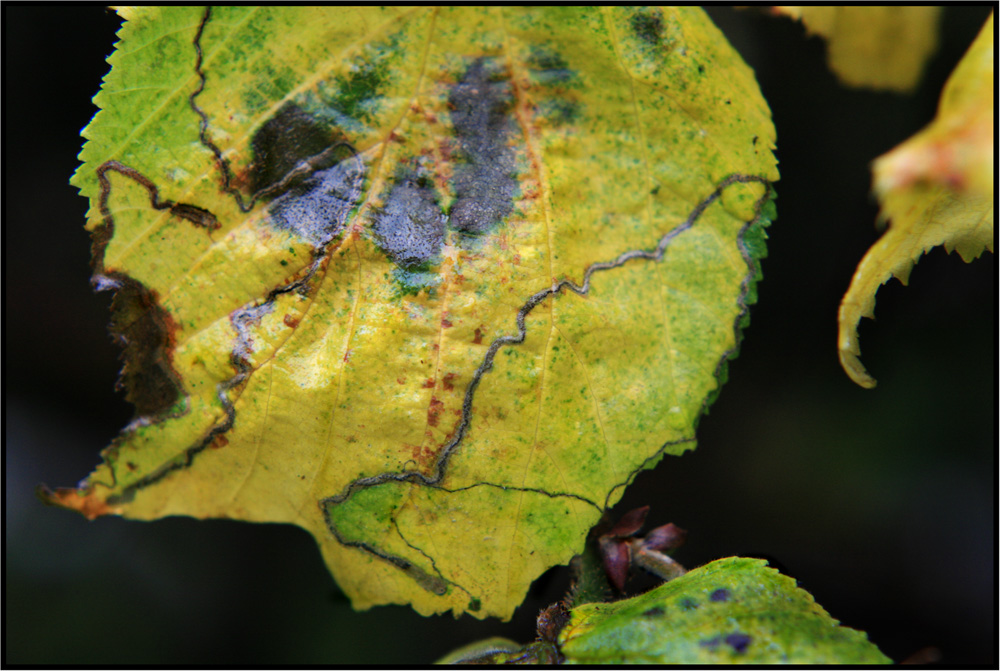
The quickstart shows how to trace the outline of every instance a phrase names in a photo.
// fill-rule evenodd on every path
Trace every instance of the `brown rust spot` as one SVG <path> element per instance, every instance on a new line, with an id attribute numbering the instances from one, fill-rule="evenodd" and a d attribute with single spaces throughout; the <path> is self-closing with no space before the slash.
<path id="1" fill-rule="evenodd" d="M 454 388 L 453 382 L 457 376 L 455 373 L 447 373 L 443 378 L 442 382 L 443 384 L 443 388 L 447 391 L 452 391 Z"/>
<path id="2" fill-rule="evenodd" d="M 473 344 L 482 344 L 483 338 L 483 334 L 482 325 L 474 330 L 474 335 Z"/>
<path id="3" fill-rule="evenodd" d="M 425 465 L 433 461 L 435 453 L 430 447 L 419 445 L 404 443 L 404 447 L 409 449 L 412 460 L 422 465 Z"/>
<path id="4" fill-rule="evenodd" d="M 435 397 L 432 396 L 427 415 L 427 421 L 430 426 L 437 426 L 439 421 L 440 414 L 444 409 L 444 403 Z"/>
<path id="5" fill-rule="evenodd" d="M 289 314 L 285 314 L 283 318 L 284 324 L 290 328 L 296 328 L 299 324 L 299 319 L 293 317 Z"/>
<path id="6" fill-rule="evenodd" d="M 210 447 L 214 449 L 218 449 L 227 446 L 229 442 L 225 435 L 219 434 L 211 441 Z"/>
<path id="7" fill-rule="evenodd" d="M 433 377 L 431 377 L 426 380 L 422 386 L 422 388 L 429 389 L 434 388 L 437 380 Z"/>

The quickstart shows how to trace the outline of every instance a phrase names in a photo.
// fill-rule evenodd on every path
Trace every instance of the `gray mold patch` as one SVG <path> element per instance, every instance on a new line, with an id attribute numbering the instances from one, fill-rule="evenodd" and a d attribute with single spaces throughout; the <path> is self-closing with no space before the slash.
<path id="1" fill-rule="evenodd" d="M 480 58 L 472 63 L 450 93 L 451 120 L 464 160 L 456 166 L 453 186 L 456 198 L 450 213 L 449 223 L 452 228 L 463 233 L 477 235 L 485 233 L 495 228 L 513 210 L 513 200 L 518 190 L 515 162 L 515 153 L 509 142 L 514 124 L 511 113 L 513 97 L 507 72 L 491 58 Z"/>
<path id="2" fill-rule="evenodd" d="M 272 224 L 277 228 L 290 231 L 319 248 L 326 245 L 343 231 L 348 215 L 360 200 L 364 173 L 364 167 L 360 158 L 356 156 L 345 159 L 329 168 L 317 171 L 273 201 L 268 208 Z"/>
<path id="3" fill-rule="evenodd" d="M 396 180 L 387 195 L 384 207 L 373 216 L 373 232 L 380 247 L 398 267 L 405 269 L 423 268 L 438 258 L 444 239 L 445 217 L 438 202 L 432 183 L 424 178 L 420 178 L 411 170 L 404 168 L 397 173 Z"/>

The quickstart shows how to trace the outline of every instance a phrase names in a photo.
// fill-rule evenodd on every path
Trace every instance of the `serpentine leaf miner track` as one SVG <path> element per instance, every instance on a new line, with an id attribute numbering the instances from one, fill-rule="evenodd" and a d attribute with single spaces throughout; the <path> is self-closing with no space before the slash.
<path id="1" fill-rule="evenodd" d="M 753 260 L 743 241 L 743 236 L 750 227 L 759 221 L 764 206 L 772 197 L 770 181 L 755 175 L 733 174 L 722 180 L 713 192 L 693 209 L 686 220 L 662 236 L 654 250 L 637 249 L 624 252 L 612 260 L 592 264 L 584 272 L 582 285 L 566 278 L 533 294 L 526 299 L 516 315 L 517 334 L 500 336 L 493 340 L 480 365 L 473 374 L 464 396 L 460 420 L 451 440 L 440 450 L 433 474 L 429 476 L 419 471 L 408 471 L 381 474 L 358 479 L 348 485 L 342 493 L 321 500 L 320 504 L 328 527 L 341 544 L 365 550 L 396 565 L 403 559 L 393 558 L 363 542 L 345 540 L 338 532 L 329 514 L 330 507 L 344 502 L 359 490 L 389 482 L 408 482 L 424 486 L 440 488 L 450 458 L 459 447 L 471 422 L 472 402 L 482 377 L 491 370 L 497 352 L 504 346 L 518 345 L 524 342 L 527 334 L 525 319 L 530 312 L 547 298 L 568 290 L 582 296 L 589 294 L 592 277 L 595 273 L 619 268 L 634 260 L 661 261 L 671 241 L 694 226 L 708 206 L 720 197 L 725 189 L 734 184 L 762 183 L 766 186 L 765 192 L 756 203 L 754 217 L 743 225 L 737 236 L 742 257 L 748 266 L 748 273 L 742 282 L 739 302 L 741 309 L 734 322 L 736 345 L 725 352 L 716 368 L 716 375 L 739 344 L 740 324 L 747 311 L 746 297 L 755 272 Z M 625 483 L 613 487 L 612 491 L 625 484 L 650 461 L 648 460 L 625 479 Z M 566 496 L 586 500 L 576 494 L 557 494 L 542 492 L 550 496 Z M 606 507 L 610 492 L 603 506 L 586 501 L 601 510 Z M 694 438 L 688 438 L 678 442 L 686 442 Z"/>
<path id="2" fill-rule="evenodd" d="M 232 197 L 242 212 L 250 212 L 259 199 L 278 194 L 298 179 L 309 176 L 328 166 L 339 150 L 346 149 L 354 161 L 353 182 L 344 200 L 351 205 L 341 212 L 337 224 L 313 236 L 313 260 L 305 274 L 298 279 L 272 289 L 262 302 L 254 301 L 232 313 L 229 318 L 237 335 L 229 358 L 237 374 L 217 385 L 217 397 L 225 414 L 223 421 L 210 429 L 202 438 L 156 470 L 124 487 L 120 493 L 108 496 L 107 504 L 112 505 L 129 502 L 138 490 L 158 482 L 173 471 L 187 468 L 193 463 L 195 456 L 232 428 L 236 418 L 236 411 L 227 394 L 246 380 L 253 372 L 250 363 L 250 337 L 248 329 L 270 310 L 277 296 L 294 291 L 308 293 L 310 282 L 322 264 L 328 245 L 339 236 L 351 208 L 360 197 L 364 173 L 362 161 L 351 144 L 342 141 L 336 142 L 318 154 L 304 158 L 278 181 L 255 192 L 249 202 L 244 202 L 241 193 L 231 185 L 231 171 L 228 161 L 208 136 L 209 117 L 196 103 L 196 98 L 204 91 L 207 79 L 202 69 L 203 57 L 201 41 L 205 26 L 211 17 L 211 7 L 206 7 L 193 42 L 196 54 L 195 70 L 200 83 L 188 98 L 189 106 L 199 117 L 199 137 L 202 144 L 211 151 L 222 176 L 221 190 Z M 139 184 L 148 192 L 151 206 L 157 210 L 165 210 L 211 232 L 222 226 L 212 213 L 199 206 L 162 199 L 154 182 L 138 171 L 115 160 L 108 160 L 96 170 L 99 186 L 99 207 L 104 223 L 93 235 L 94 284 L 99 289 L 151 293 L 135 281 L 122 273 L 105 271 L 103 263 L 104 251 L 114 232 L 114 218 L 108 203 L 112 185 L 106 173 L 116 172 Z M 166 410 L 181 388 L 180 378 L 170 365 L 173 325 L 169 314 L 160 307 L 154 296 L 150 295 L 146 301 L 149 321 L 167 324 L 160 329 L 169 332 L 154 343 L 140 343 L 141 348 L 152 352 L 142 361 L 167 369 L 159 386 L 161 399 L 154 407 L 144 408 L 141 401 L 134 401 L 141 416 L 125 429 L 162 421 L 187 413 L 187 407 L 178 413 L 166 414 Z M 338 161 L 329 171 L 338 169 Z M 151 362 L 145 359 L 158 358 Z"/>

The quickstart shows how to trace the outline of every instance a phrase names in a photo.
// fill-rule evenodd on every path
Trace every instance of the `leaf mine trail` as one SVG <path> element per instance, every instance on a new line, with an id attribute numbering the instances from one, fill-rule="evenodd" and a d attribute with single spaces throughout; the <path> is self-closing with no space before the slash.
<path id="1" fill-rule="evenodd" d="M 755 205 L 755 216 L 742 227 L 738 235 L 741 254 L 748 266 L 748 272 L 743 282 L 739 301 L 741 308 L 733 324 L 737 334 L 735 350 L 739 342 L 739 323 L 747 312 L 746 295 L 754 273 L 753 261 L 743 241 L 745 231 L 759 221 L 763 207 L 772 197 L 770 181 L 754 175 L 733 174 L 721 181 L 714 191 L 693 209 L 686 220 L 663 235 L 653 250 L 637 249 L 624 252 L 611 260 L 592 264 L 584 271 L 582 284 L 577 284 L 569 279 L 564 279 L 529 296 L 518 310 L 516 318 L 517 334 L 498 336 L 493 340 L 466 388 L 459 422 L 453 437 L 439 453 L 432 476 L 416 471 L 390 472 L 358 479 L 349 484 L 340 494 L 322 499 L 320 503 L 329 528 L 341 543 L 363 549 L 395 564 L 406 561 L 389 556 L 365 543 L 344 540 L 338 532 L 329 515 L 330 506 L 343 503 L 359 490 L 389 482 L 407 482 L 430 487 L 438 487 L 444 478 L 449 459 L 459 448 L 471 423 L 473 400 L 483 376 L 491 370 L 496 354 L 502 347 L 520 345 L 527 337 L 526 316 L 546 299 L 568 290 L 582 296 L 589 294 L 593 274 L 619 268 L 632 261 L 661 262 L 671 242 L 684 232 L 692 228 L 706 209 L 719 198 L 727 187 L 736 184 L 762 183 L 767 188 Z M 564 494 L 587 502 L 601 510 L 605 507 L 573 494 Z M 731 350 L 723 354 L 719 366 L 732 354 Z M 626 480 L 642 469 L 641 465 Z"/>

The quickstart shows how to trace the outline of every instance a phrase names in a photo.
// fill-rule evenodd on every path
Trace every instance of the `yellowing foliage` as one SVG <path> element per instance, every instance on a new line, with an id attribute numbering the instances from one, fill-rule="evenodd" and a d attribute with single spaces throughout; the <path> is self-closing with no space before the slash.
<path id="1" fill-rule="evenodd" d="M 112 513 L 138 519 L 184 515 L 299 524 L 314 535 L 333 574 L 357 607 L 406 602 L 423 614 L 447 611 L 509 618 L 536 576 L 578 552 L 589 529 L 641 470 L 693 447 L 695 422 L 717 391 L 754 294 L 775 171 L 774 130 L 752 74 L 702 12 L 691 8 L 242 7 L 140 7 L 129 10 L 74 182 L 90 200 L 97 284 L 117 291 L 114 329 L 128 345 L 123 380 L 139 415 L 103 453 L 104 461 L 80 487 L 47 493 L 50 500 L 93 516 Z"/>

